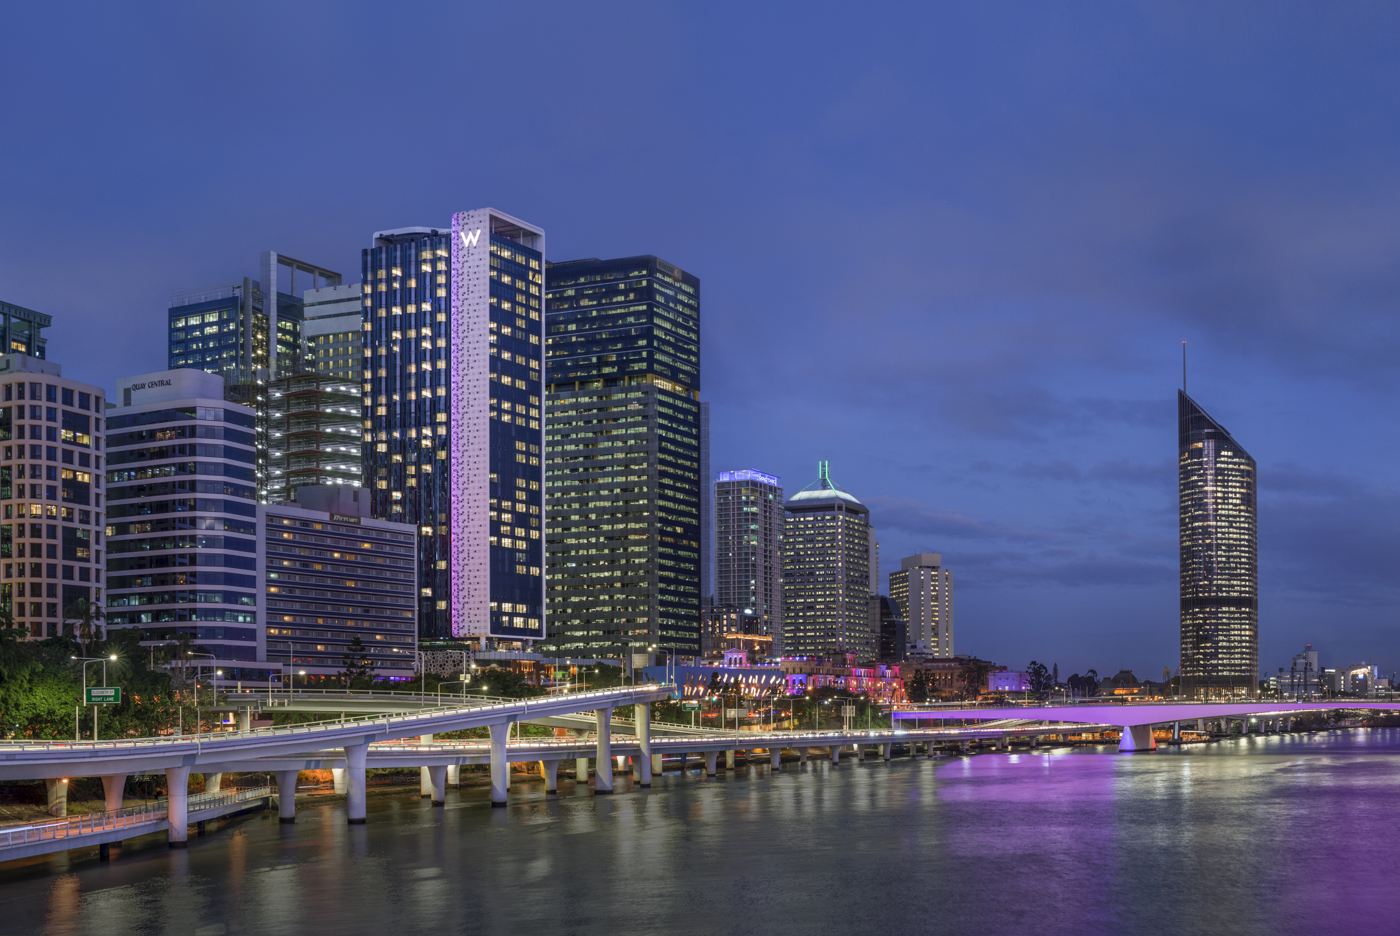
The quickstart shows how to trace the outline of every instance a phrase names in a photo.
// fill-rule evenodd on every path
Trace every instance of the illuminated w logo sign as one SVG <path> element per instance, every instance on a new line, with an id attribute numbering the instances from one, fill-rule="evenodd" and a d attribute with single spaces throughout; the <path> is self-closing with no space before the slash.
<path id="1" fill-rule="evenodd" d="M 465 248 L 475 247 L 478 242 L 481 229 L 477 229 L 470 233 L 463 231 L 459 233 Z"/>

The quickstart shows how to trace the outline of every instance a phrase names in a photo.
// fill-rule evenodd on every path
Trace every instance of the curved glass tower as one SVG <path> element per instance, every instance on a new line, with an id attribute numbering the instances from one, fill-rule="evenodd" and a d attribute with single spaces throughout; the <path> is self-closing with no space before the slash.
<path id="1" fill-rule="evenodd" d="M 1181 683 L 1184 696 L 1199 698 L 1252 697 L 1257 694 L 1258 670 L 1257 470 L 1255 460 L 1189 396 L 1179 391 L 1179 495 L 1181 610 Z"/>

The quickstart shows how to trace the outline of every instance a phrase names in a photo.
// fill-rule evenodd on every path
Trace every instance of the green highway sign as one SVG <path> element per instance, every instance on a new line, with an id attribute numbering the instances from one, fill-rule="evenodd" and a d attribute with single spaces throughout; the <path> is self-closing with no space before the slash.
<path id="1" fill-rule="evenodd" d="M 699 710 L 702 704 L 698 701 L 684 701 L 682 704 L 682 710 Z"/>
<path id="2" fill-rule="evenodd" d="M 84 701 L 86 705 L 109 704 L 119 704 L 121 700 L 121 687 L 86 687 Z"/>

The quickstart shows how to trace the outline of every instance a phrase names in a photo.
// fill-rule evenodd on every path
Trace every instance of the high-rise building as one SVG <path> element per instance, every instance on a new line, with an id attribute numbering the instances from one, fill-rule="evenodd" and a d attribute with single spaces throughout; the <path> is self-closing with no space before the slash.
<path id="1" fill-rule="evenodd" d="M 715 520 L 710 453 L 710 403 L 699 400 L 700 494 L 700 542 L 701 574 L 700 578 L 702 602 L 707 599 L 713 600 L 715 593 L 715 547 L 714 530 Z"/>
<path id="2" fill-rule="evenodd" d="M 905 621 L 909 652 L 940 659 L 954 657 L 953 578 L 952 571 L 941 566 L 941 554 L 917 554 L 901 559 L 901 569 L 889 575 L 889 594 L 898 609 L 898 616 Z"/>
<path id="3" fill-rule="evenodd" d="M 213 654 L 230 681 L 268 683 L 265 621 L 260 617 L 254 418 L 252 409 L 225 402 L 222 377 L 184 367 L 123 380 L 118 390 L 119 404 L 108 411 L 108 512 L 108 627 L 139 627 L 142 640 L 153 644 L 188 639 L 202 652 Z"/>
<path id="4" fill-rule="evenodd" d="M 409 679 L 414 673 L 417 644 L 417 532 L 412 525 L 373 519 L 369 515 L 370 491 L 345 486 L 299 486 L 294 502 L 257 506 L 263 562 L 263 580 L 268 659 L 286 662 L 286 670 L 313 677 L 333 677 L 344 669 L 354 638 L 359 638 L 376 677 Z"/>
<path id="5" fill-rule="evenodd" d="M 45 359 L 46 338 L 42 337 L 42 330 L 50 326 L 52 321 L 51 316 L 8 303 L 0 301 L 0 354 L 16 353 L 40 359 Z"/>
<path id="6" fill-rule="evenodd" d="M 832 652 L 853 653 L 865 661 L 876 657 L 878 635 L 870 627 L 869 602 L 870 525 L 868 508 L 830 480 L 828 462 L 821 461 L 818 480 L 789 499 L 786 503 L 782 542 L 783 588 L 783 615 L 782 644 L 784 655 L 817 655 Z"/>
<path id="7" fill-rule="evenodd" d="M 378 232 L 362 260 L 364 317 L 363 449 L 366 481 L 372 485 L 375 516 L 418 527 L 419 640 L 438 641 L 472 638 L 517 642 L 544 638 L 542 407 L 544 231 L 490 208 L 454 213 L 450 226 L 405 228 Z"/>
<path id="8" fill-rule="evenodd" d="M 1258 691 L 1257 469 L 1254 459 L 1191 398 L 1179 390 L 1179 506 L 1181 606 L 1181 685 L 1186 697 L 1253 697 Z"/>
<path id="9" fill-rule="evenodd" d="M 873 593 L 869 598 L 869 627 L 878 634 L 878 646 L 877 659 L 883 662 L 898 662 L 906 659 L 908 649 L 907 624 L 901 615 L 898 606 L 887 596 Z"/>
<path id="10" fill-rule="evenodd" d="M 784 494 L 779 477 L 752 470 L 721 471 L 714 485 L 716 568 L 715 607 L 753 613 L 760 633 L 774 638 L 775 652 L 780 651 L 783 614 L 783 580 L 782 547 Z"/>
<path id="11" fill-rule="evenodd" d="M 583 260 L 551 264 L 548 270 L 548 474 L 551 522 L 548 544 L 551 653 L 566 656 L 620 656 L 645 653 L 652 645 L 683 657 L 698 654 L 702 582 L 701 489 L 704 484 L 700 432 L 699 279 L 656 257 L 642 256 L 608 260 Z"/>
<path id="12" fill-rule="evenodd" d="M 103 604 L 103 488 L 104 390 L 63 377 L 59 364 L 23 353 L 0 354 L 0 448 L 0 501 L 3 505 L 3 520 L 0 524 L 0 560 L 4 560 L 0 601 L 32 640 L 58 636 L 75 617 L 73 607 L 81 598 L 101 608 Z M 35 328 L 25 340 L 42 351 L 37 329 L 45 323 L 28 319 Z"/>
<path id="13" fill-rule="evenodd" d="M 362 485 L 362 388 L 360 383 L 322 372 L 304 371 L 277 378 L 267 383 L 268 502 L 287 502 L 295 499 L 295 489 L 307 485 Z"/>
<path id="14" fill-rule="evenodd" d="M 252 408 L 256 412 L 255 439 L 257 453 L 255 485 L 258 499 L 265 502 L 270 492 L 269 423 L 267 381 L 306 369 L 307 355 L 303 339 L 304 292 L 341 284 L 341 274 L 266 250 L 260 256 L 261 280 L 245 277 L 174 293 L 168 307 L 168 368 L 194 368 L 223 376 L 225 400 Z"/>
<path id="15" fill-rule="evenodd" d="M 358 282 L 307 290 L 302 298 L 304 303 L 301 331 L 311 370 L 318 374 L 347 381 L 359 382 L 363 369 L 362 287 Z"/>

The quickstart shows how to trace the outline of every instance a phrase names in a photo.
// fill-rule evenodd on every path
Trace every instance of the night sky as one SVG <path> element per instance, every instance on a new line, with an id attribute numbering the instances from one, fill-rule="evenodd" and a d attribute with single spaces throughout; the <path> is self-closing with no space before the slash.
<path id="1" fill-rule="evenodd" d="M 505 4 L 5 4 L 0 17 L 0 298 L 54 315 L 48 352 L 68 376 L 106 386 L 166 366 L 165 311 L 172 291 L 257 273 L 258 252 L 271 249 L 358 277 L 359 253 L 377 228 L 449 224 L 452 211 L 490 205 L 544 227 L 552 259 L 656 253 L 702 279 L 703 397 L 713 404 L 713 469 L 752 467 L 781 475 L 790 494 L 815 479 L 818 459 L 830 459 L 833 478 L 872 508 L 886 574 L 911 552 L 939 551 L 956 576 L 956 649 L 1022 669 L 1030 660 L 1156 678 L 1178 662 L 1175 394 L 1188 341 L 1189 391 L 1259 461 L 1262 672 L 1269 673 L 1310 640 L 1330 667 L 1365 660 L 1400 669 L 1396 615 L 1400 530 L 1394 405 L 1400 357 L 1400 7 L 1270 1 L 1256 4 Z"/>

